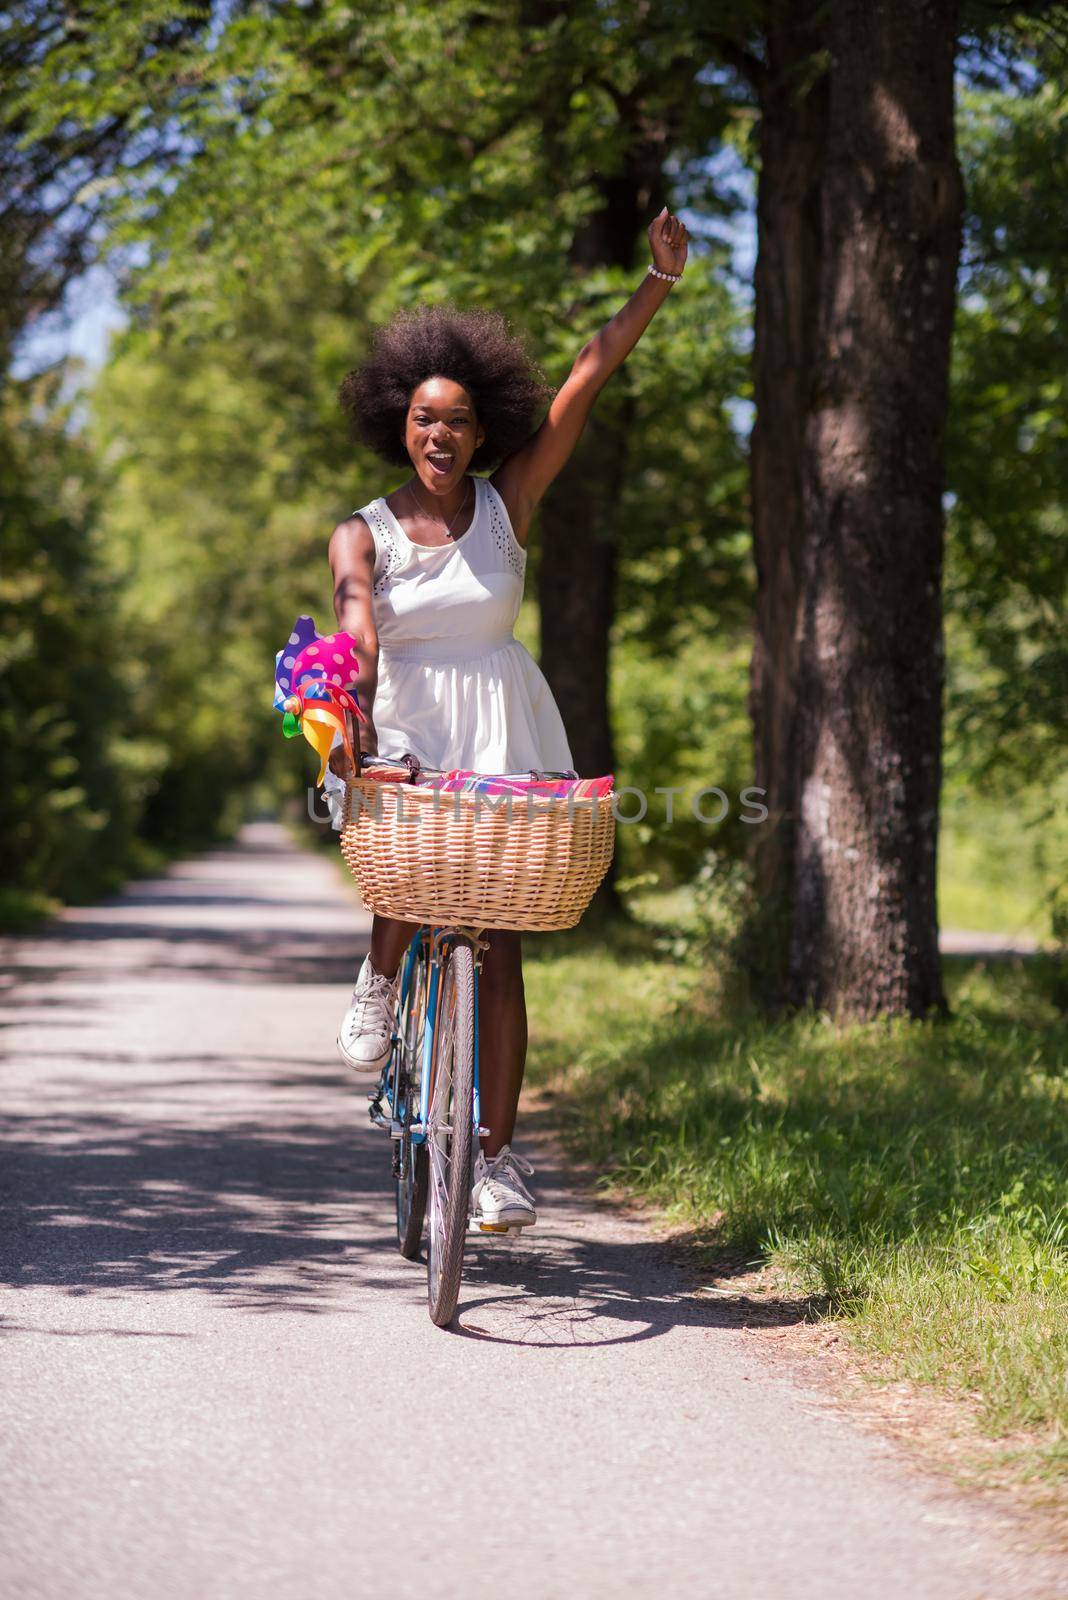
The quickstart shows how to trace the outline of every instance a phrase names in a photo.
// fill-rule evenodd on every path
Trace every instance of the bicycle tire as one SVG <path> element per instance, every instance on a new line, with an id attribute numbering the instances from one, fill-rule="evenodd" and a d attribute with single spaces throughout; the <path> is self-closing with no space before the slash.
<path id="1" fill-rule="evenodd" d="M 459 1294 L 470 1207 L 473 1125 L 474 1049 L 474 970 L 472 946 L 461 937 L 451 944 L 443 966 L 439 997 L 427 1142 L 429 1173 L 429 1220 L 427 1258 L 428 1306 L 431 1319 L 438 1327 L 447 1327 L 453 1319 Z"/>
<path id="2" fill-rule="evenodd" d="M 402 1256 L 410 1260 L 418 1257 L 424 1231 L 429 1175 L 426 1143 L 412 1143 L 411 1122 L 419 1116 L 422 1060 L 429 972 L 429 951 L 422 941 L 414 963 L 409 989 L 399 1026 L 397 1111 L 403 1130 L 396 1149 L 396 1216 L 398 1247 Z"/>

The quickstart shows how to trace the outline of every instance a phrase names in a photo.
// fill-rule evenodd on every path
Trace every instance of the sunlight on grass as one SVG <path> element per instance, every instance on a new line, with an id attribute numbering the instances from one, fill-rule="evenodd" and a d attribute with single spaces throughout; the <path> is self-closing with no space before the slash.
<path id="1" fill-rule="evenodd" d="M 970 1397 L 991 1435 L 1029 1429 L 1035 1443 L 1029 1459 L 1050 1475 L 1064 1469 L 1068 1416 L 1067 1026 L 1053 1003 L 1058 976 L 1045 960 L 987 971 L 961 961 L 947 967 L 954 1014 L 948 1024 L 872 1024 L 839 1030 L 813 1015 L 777 1024 L 723 1018 L 704 1002 L 699 970 L 669 962 L 655 947 L 653 929 L 640 926 L 592 937 L 582 932 L 529 941 L 527 989 L 531 1021 L 531 1076 L 561 1092 L 565 1136 L 607 1176 L 663 1206 L 674 1221 L 703 1232 L 725 1256 L 762 1257 L 799 1293 L 816 1296 L 846 1322 L 856 1339 L 910 1378 Z"/>
<path id="2" fill-rule="evenodd" d="M 947 828 L 940 841 L 939 916 L 942 927 L 1004 935 L 1008 941 L 1020 936 L 1046 941 L 1050 938 L 1049 896 L 1054 884 L 1053 869 L 1038 870 L 1023 845 L 1014 852 L 1001 841 L 991 841 L 976 820 L 961 832 Z M 672 923 L 683 931 L 693 924 L 693 891 L 687 883 L 676 887 L 648 890 L 634 902 L 634 914 L 645 923 Z"/>
<path id="3" fill-rule="evenodd" d="M 1010 939 L 1022 935 L 1048 942 L 1051 936 L 1051 898 L 1058 885 L 1064 886 L 1068 856 L 1068 785 L 1063 783 L 1054 791 L 1025 790 L 1002 800 L 947 789 L 942 801 L 942 828 L 939 841 L 939 916 L 943 927 L 1001 934 Z"/>

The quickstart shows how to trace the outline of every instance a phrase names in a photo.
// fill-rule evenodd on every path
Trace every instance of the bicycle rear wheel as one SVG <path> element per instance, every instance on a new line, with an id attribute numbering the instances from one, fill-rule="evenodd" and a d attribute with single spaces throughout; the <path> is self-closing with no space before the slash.
<path id="1" fill-rule="evenodd" d="M 437 1326 L 446 1327 L 453 1318 L 459 1293 L 470 1204 L 473 1127 L 474 1054 L 474 968 L 472 946 L 461 937 L 448 945 L 443 964 L 436 1021 L 427 1142 L 429 1173 L 428 1303 L 431 1319 Z"/>
<path id="2" fill-rule="evenodd" d="M 412 1143 L 411 1124 L 419 1116 L 430 958 L 426 940 L 420 936 L 420 944 L 414 958 L 409 987 L 399 1020 L 398 1075 L 394 1114 L 403 1126 L 401 1136 L 394 1147 L 394 1169 L 396 1184 L 396 1220 L 399 1251 L 407 1259 L 417 1258 L 422 1240 L 428 1189 L 428 1156 L 425 1142 Z"/>

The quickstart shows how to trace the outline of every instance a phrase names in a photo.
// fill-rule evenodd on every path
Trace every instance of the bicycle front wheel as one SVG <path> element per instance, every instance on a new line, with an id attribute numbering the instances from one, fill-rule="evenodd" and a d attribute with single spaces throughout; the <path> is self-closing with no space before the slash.
<path id="1" fill-rule="evenodd" d="M 474 964 L 471 944 L 461 938 L 449 944 L 442 969 L 435 1032 L 427 1139 L 429 1182 L 428 1298 L 431 1320 L 443 1328 L 452 1321 L 458 1299 L 470 1206 L 472 1154 L 475 1026 L 474 1005 Z"/>
<path id="2" fill-rule="evenodd" d="M 393 1113 L 402 1125 L 401 1135 L 394 1147 L 397 1234 L 399 1251 L 407 1259 L 417 1258 L 422 1239 L 428 1191 L 428 1161 L 426 1144 L 412 1141 L 411 1130 L 420 1113 L 420 1095 L 430 959 L 427 941 L 422 936 L 413 960 L 409 985 L 400 1021 L 396 1100 Z"/>

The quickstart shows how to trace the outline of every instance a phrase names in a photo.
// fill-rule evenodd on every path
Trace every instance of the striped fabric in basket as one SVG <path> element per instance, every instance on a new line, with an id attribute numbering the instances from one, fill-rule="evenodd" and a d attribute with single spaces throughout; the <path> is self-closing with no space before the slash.
<path id="1" fill-rule="evenodd" d="M 435 787 L 442 793 L 532 794 L 554 796 L 572 796 L 576 799 L 610 794 L 613 787 L 613 775 L 584 779 L 576 777 L 551 779 L 534 777 L 528 774 L 485 775 L 457 769 L 447 773 L 442 777 L 425 777 L 417 779 L 417 785 Z"/>
<path id="2" fill-rule="evenodd" d="M 414 773 L 408 766 L 387 759 L 363 769 L 360 776 L 371 781 L 394 782 L 411 782 L 416 788 L 435 788 L 442 793 L 472 793 L 562 796 L 571 796 L 577 799 L 607 795 L 613 792 L 614 776 L 610 774 L 594 778 L 582 779 L 575 772 L 547 774 L 528 772 L 509 774 L 484 774 L 465 769 L 455 769 L 442 773 L 423 773 L 416 768 Z"/>

